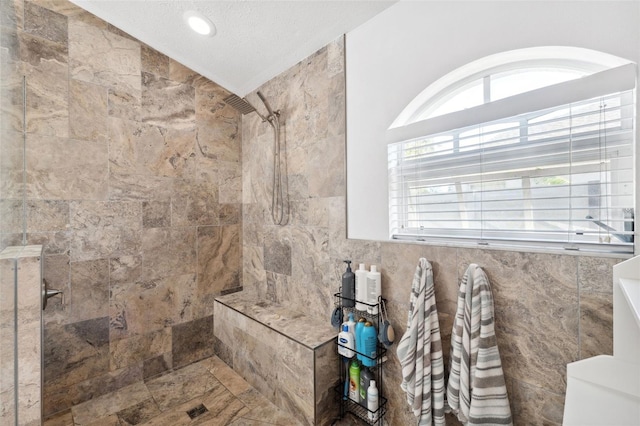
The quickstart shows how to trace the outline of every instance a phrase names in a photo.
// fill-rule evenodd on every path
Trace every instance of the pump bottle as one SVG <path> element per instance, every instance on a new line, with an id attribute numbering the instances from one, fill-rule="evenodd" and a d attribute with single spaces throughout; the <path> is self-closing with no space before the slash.
<path id="1" fill-rule="evenodd" d="M 355 307 L 355 275 L 351 268 L 351 260 L 345 260 L 344 263 L 347 263 L 347 268 L 342 277 L 342 305 L 345 307 Z"/>

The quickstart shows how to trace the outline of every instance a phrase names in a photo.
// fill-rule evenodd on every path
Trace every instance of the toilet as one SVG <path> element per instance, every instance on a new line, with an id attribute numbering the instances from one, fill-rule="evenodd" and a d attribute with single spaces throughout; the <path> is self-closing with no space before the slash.
<path id="1" fill-rule="evenodd" d="M 614 326 L 613 341 L 614 347 L 613 356 L 602 355 L 567 364 L 567 386 L 563 422 L 564 426 L 601 426 L 605 425 L 618 426 L 640 426 L 640 255 L 626 261 L 614 266 L 613 279 L 613 308 Z"/>

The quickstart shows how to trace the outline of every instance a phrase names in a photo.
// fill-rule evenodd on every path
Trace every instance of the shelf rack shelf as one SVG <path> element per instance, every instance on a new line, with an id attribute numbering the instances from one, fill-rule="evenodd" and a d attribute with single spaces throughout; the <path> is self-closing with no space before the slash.
<path id="1" fill-rule="evenodd" d="M 343 357 L 339 356 L 340 383 L 334 388 L 336 394 L 336 398 L 340 401 L 340 418 L 343 418 L 348 412 L 370 425 L 383 425 L 383 421 L 387 408 L 387 400 L 383 395 L 384 391 L 382 369 L 387 350 L 383 345 L 378 342 L 375 360 L 375 366 L 370 368 L 374 375 L 379 394 L 379 401 L 378 410 L 375 412 L 370 411 L 366 406 L 357 401 L 352 400 L 344 391 L 345 387 L 345 381 L 349 380 Z M 385 300 L 380 296 L 377 304 L 370 304 L 357 301 L 370 308 L 377 308 L 377 314 L 372 314 L 365 311 L 358 310 L 354 307 L 350 307 L 344 306 L 346 301 L 356 303 L 354 299 L 343 297 L 341 291 L 334 294 L 334 305 L 343 309 L 345 321 L 348 316 L 349 312 L 353 312 L 357 322 L 361 316 L 375 325 L 377 332 L 380 329 L 382 304 Z M 371 360 L 375 359 L 360 352 L 354 351 L 358 354 Z M 336 339 L 336 352 L 339 346 L 343 346 Z"/>

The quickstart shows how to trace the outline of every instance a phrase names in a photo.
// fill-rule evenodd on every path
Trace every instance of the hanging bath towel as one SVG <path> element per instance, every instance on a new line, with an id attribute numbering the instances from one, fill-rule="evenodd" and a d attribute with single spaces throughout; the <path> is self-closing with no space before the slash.
<path id="1" fill-rule="evenodd" d="M 449 376 L 447 387 L 447 405 L 464 425 L 512 425 L 512 419 L 494 327 L 494 307 L 490 283 L 483 270 L 475 264 L 470 264 L 459 287 L 457 310 L 451 337 L 451 350 Z"/>
<path id="2" fill-rule="evenodd" d="M 414 414 L 418 419 L 418 425 L 445 425 L 444 412 L 444 398 L 445 390 L 443 357 L 434 289 L 432 267 L 426 259 L 420 258 L 413 280 L 408 318 L 407 330 L 398 344 L 397 353 L 401 364 L 403 380 L 401 386 L 406 393 L 408 402 Z"/>

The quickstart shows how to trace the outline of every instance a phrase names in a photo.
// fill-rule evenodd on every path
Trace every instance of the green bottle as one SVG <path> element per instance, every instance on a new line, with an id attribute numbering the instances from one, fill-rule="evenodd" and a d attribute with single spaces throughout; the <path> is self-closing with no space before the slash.
<path id="1" fill-rule="evenodd" d="M 360 366 L 357 360 L 353 360 L 350 367 L 349 372 L 349 398 L 356 403 L 359 403 L 360 399 L 360 394 L 359 390 L 360 382 Z"/>

